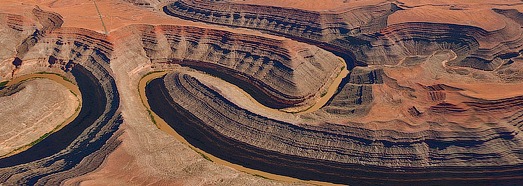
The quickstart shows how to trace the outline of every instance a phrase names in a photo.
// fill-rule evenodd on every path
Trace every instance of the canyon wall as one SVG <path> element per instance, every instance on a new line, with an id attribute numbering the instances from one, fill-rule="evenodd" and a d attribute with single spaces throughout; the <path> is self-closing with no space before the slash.
<path id="1" fill-rule="evenodd" d="M 211 87 L 206 86 L 193 77 L 180 70 L 167 75 L 161 80 L 156 80 L 148 86 L 148 96 L 154 112 L 156 112 L 193 145 L 226 160 L 253 168 L 304 179 L 309 179 L 348 184 L 374 184 L 386 182 L 392 184 L 416 182 L 447 184 L 452 177 L 453 183 L 462 183 L 482 182 L 495 173 L 498 180 L 511 179 L 520 175 L 522 139 L 519 134 L 521 130 L 510 125 L 483 125 L 473 128 L 464 128 L 459 124 L 426 122 L 412 127 L 400 120 L 388 122 L 400 128 L 392 129 L 366 128 L 370 125 L 354 123 L 342 125 L 330 123 L 324 123 L 320 125 L 309 125 L 305 123 L 297 125 L 267 118 L 238 107 L 222 96 Z M 492 110 L 504 106 L 493 104 L 485 104 L 481 101 L 467 102 L 470 107 Z M 325 109 L 333 113 L 332 108 L 339 105 L 340 97 L 333 100 Z M 441 105 L 449 113 L 453 113 L 451 107 Z M 346 94 L 348 88 L 344 88 L 339 94 Z M 505 101 L 495 101 L 500 104 Z"/>
<path id="2" fill-rule="evenodd" d="M 311 105 L 314 98 L 321 97 L 320 93 L 327 89 L 345 65 L 343 61 L 334 55 L 319 48 L 285 39 L 275 39 L 212 29 L 187 26 L 162 25 L 158 26 L 144 25 L 131 25 L 113 34 L 126 36 L 126 39 L 139 39 L 146 56 L 153 63 L 171 63 L 196 68 L 226 80 L 242 88 L 263 104 L 273 108 L 281 108 Z"/>
<path id="3" fill-rule="evenodd" d="M 164 7 L 163 10 L 166 14 L 185 19 L 235 27 L 242 27 L 283 36 L 313 44 L 333 52 L 349 61 L 355 60 L 353 66 L 361 64 L 374 65 L 396 65 L 400 60 L 413 55 L 429 55 L 432 51 L 440 49 L 450 49 L 457 53 L 459 57 L 449 64 L 483 70 L 491 70 L 495 69 L 507 61 L 511 55 L 522 50 L 522 31 L 517 21 L 517 16 L 507 10 L 496 10 L 506 17 L 490 21 L 500 21 L 499 25 L 505 26 L 491 30 L 476 26 L 462 25 L 450 23 L 433 23 L 429 21 L 391 21 L 389 16 L 393 15 L 393 19 L 399 19 L 403 16 L 407 17 L 412 16 L 411 11 L 419 11 L 402 8 L 398 3 L 384 2 L 376 5 L 372 5 L 325 11 L 316 11 L 251 4 L 236 3 L 232 1 L 179 0 Z M 429 14 L 453 14 L 449 12 L 428 12 L 424 15 L 416 14 L 417 17 L 432 16 Z"/>
<path id="4" fill-rule="evenodd" d="M 111 44 L 107 42 L 105 36 L 92 31 L 73 28 L 62 28 L 61 16 L 35 8 L 33 13 L 37 20 L 28 28 L 16 25 L 26 25 L 24 21 L 16 23 L 17 20 L 31 20 L 8 15 L 7 25 L 15 25 L 10 27 L 17 37 L 12 40 L 22 41 L 16 47 L 16 57 L 11 65 L 16 66 L 13 73 L 20 72 L 30 72 L 33 67 L 54 65 L 56 69 L 61 69 L 63 74 L 72 76 L 82 93 L 82 106 L 78 117 L 57 132 L 53 133 L 23 152 L 4 158 L 0 159 L 0 182 L 8 184 L 37 184 L 41 185 L 48 184 L 59 184 L 66 179 L 92 171 L 100 165 L 105 157 L 119 144 L 115 132 L 123 121 L 118 111 L 119 103 L 119 97 L 114 80 L 111 76 L 111 70 L 108 65 L 110 62 Z M 26 36 L 26 29 L 32 29 L 32 34 Z M 23 63 L 33 63 L 36 61 L 37 65 L 31 65 Z M 9 18 L 14 17 L 19 19 Z"/>

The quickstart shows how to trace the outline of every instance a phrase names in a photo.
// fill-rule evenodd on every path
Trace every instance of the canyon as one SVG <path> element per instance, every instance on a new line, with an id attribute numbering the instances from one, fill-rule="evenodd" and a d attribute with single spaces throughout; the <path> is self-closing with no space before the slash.
<path id="1" fill-rule="evenodd" d="M 354 0 L 299 1 L 253 0 L 42 0 L 7 0 L 0 3 L 0 82 L 1 122 L 0 129 L 6 132 L 0 138 L 0 162 L 0 182 L 9 185 L 296 185 L 403 185 L 410 184 L 449 185 L 464 184 L 487 185 L 517 185 L 523 182 L 523 85 L 522 58 L 523 48 L 523 3 L 513 0 L 494 1 Z"/>

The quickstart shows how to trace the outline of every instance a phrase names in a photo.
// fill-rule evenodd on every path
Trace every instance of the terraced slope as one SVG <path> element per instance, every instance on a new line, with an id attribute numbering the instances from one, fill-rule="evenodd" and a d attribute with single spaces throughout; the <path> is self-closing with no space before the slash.
<path id="1" fill-rule="evenodd" d="M 345 66 L 344 62 L 334 55 L 316 47 L 288 40 L 274 39 L 251 35 L 234 33 L 226 31 L 187 26 L 162 25 L 158 26 L 144 25 L 132 25 L 114 33 L 116 35 L 134 35 L 127 38 L 140 40 L 140 44 L 151 63 L 171 63 L 201 69 L 211 74 L 222 78 L 243 88 L 261 103 L 273 108 L 281 108 L 313 105 L 314 98 L 320 97 L 321 92 L 325 91 Z"/>
<path id="2" fill-rule="evenodd" d="M 62 129 L 50 135 L 25 151 L 9 157 L 0 159 L 0 182 L 8 184 L 58 184 L 70 177 L 83 174 L 93 170 L 101 164 L 104 158 L 119 142 L 111 137 L 121 123 L 121 118 L 118 111 L 119 103 L 119 98 L 114 81 L 111 76 L 111 71 L 108 67 L 111 45 L 101 39 L 101 35 L 91 31 L 71 28 L 60 28 L 62 16 L 36 8 L 32 11 L 38 22 L 24 28 L 12 27 L 15 36 L 23 36 L 27 29 L 34 31 L 26 38 L 19 38 L 19 44 L 16 48 L 16 56 L 12 64 L 15 68 L 12 74 L 30 71 L 31 65 L 23 65 L 27 62 L 32 64 L 36 63 L 43 66 L 57 65 L 57 71 L 61 68 L 62 73 L 69 72 L 76 82 L 82 94 L 83 103 L 78 117 Z M 11 25 L 23 25 L 27 23 L 19 22 Z M 15 18 L 7 21 L 16 21 Z"/>
<path id="3" fill-rule="evenodd" d="M 80 106 L 80 100 L 64 86 L 54 81 L 46 79 L 37 79 L 15 86 L 13 90 L 2 89 L 0 100 L 1 105 L 10 105 L 10 107 L 4 107 L 0 108 L 0 112 L 3 117 L 0 120 L 1 125 L 0 130 L 4 133 L 0 137 L 2 143 L 0 145 L 0 156 L 8 155 L 17 149 L 22 148 L 30 142 L 36 141 L 42 136 L 66 124 L 67 119 L 75 114 L 75 110 Z"/>
<path id="4" fill-rule="evenodd" d="M 442 10 L 420 7 L 413 8 L 402 6 L 401 2 L 383 2 L 377 4 L 341 7 L 329 10 L 317 11 L 286 7 L 276 7 L 263 4 L 259 5 L 255 2 L 250 3 L 239 3 L 232 1 L 179 0 L 162 8 L 166 14 L 189 20 L 201 21 L 215 24 L 254 29 L 269 33 L 288 37 L 316 45 L 333 52 L 343 57 L 348 61 L 355 60 L 356 64 L 383 65 L 390 65 L 397 64 L 400 60 L 413 55 L 427 55 L 438 49 L 450 49 L 458 54 L 458 58 L 453 61 L 452 65 L 485 70 L 492 70 L 497 68 L 514 54 L 522 50 L 521 38 L 522 32 L 515 15 L 500 9 L 473 11 Z M 484 14 L 483 20 L 478 20 L 478 24 L 449 20 L 443 15 L 455 15 L 463 20 L 476 19 L 468 15 Z M 496 26 L 490 26 L 485 22 L 497 22 Z"/>
<path id="5" fill-rule="evenodd" d="M 458 183 L 461 179 L 462 183 L 481 182 L 491 178 L 495 171 L 498 180 L 520 178 L 521 165 L 520 156 L 522 140 L 519 134 L 520 129 L 510 125 L 494 124 L 479 124 L 475 127 L 462 128 L 460 124 L 427 122 L 415 127 L 406 126 L 402 129 L 370 129 L 364 125 L 355 123 L 342 125 L 329 123 L 324 123 L 318 126 L 303 124 L 296 125 L 267 118 L 243 109 L 233 104 L 214 90 L 182 71 L 169 74 L 161 80 L 155 80 L 149 84 L 148 93 L 153 110 L 193 145 L 226 160 L 253 168 L 303 179 L 309 179 L 348 184 L 402 183 L 415 182 L 442 184 Z M 439 104 L 430 108 L 430 112 L 448 117 L 459 113 L 458 107 L 450 104 Z M 501 105 L 487 104 L 479 100 L 464 103 L 478 111 L 471 115 L 482 116 L 480 108 L 487 110 L 495 108 L 503 109 Z M 388 121 L 392 125 L 406 125 L 401 121 Z M 502 104 L 505 100 L 493 101 Z M 228 153 L 234 150 L 234 154 Z"/>
<path id="6" fill-rule="evenodd" d="M 78 118 L 23 152 L 0 159 L 0 182 L 9 185 L 105 184 L 256 185 L 289 185 L 265 178 L 302 183 L 306 180 L 353 185 L 448 185 L 463 184 L 486 185 L 520 185 L 523 181 L 523 124 L 522 39 L 522 7 L 518 1 L 445 2 L 399 0 L 394 2 L 383 0 L 354 1 L 332 0 L 323 1 L 303 0 L 295 3 L 291 1 L 179 0 L 97 0 L 101 11 L 91 11 L 84 0 L 66 0 L 24 1 L 27 5 L 14 0 L 7 0 L 0 16 L 0 73 L 2 80 L 42 71 L 60 74 L 78 84 L 83 102 Z M 103 34 L 94 26 L 99 20 L 99 12 L 110 33 Z M 158 73 L 167 75 L 154 78 L 143 87 L 139 82 Z M 28 12 L 12 13 L 18 5 Z M 332 2 L 314 8 L 306 4 Z M 223 166 L 231 164 L 245 173 Z M 348 67 L 348 75 L 339 72 Z"/>

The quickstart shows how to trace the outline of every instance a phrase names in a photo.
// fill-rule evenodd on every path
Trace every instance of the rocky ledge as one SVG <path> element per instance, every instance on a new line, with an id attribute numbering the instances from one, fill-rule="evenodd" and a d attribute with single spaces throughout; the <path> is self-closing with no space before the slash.
<path id="1" fill-rule="evenodd" d="M 344 61 L 331 53 L 316 47 L 282 38 L 270 38 L 227 31 L 189 26 L 161 25 L 157 26 L 147 25 L 132 25 L 113 33 L 118 36 L 125 36 L 120 40 L 125 40 L 129 43 L 138 44 L 152 64 L 164 63 L 177 64 L 196 68 L 235 84 L 245 90 L 261 103 L 272 108 L 283 108 L 312 105 L 317 97 L 329 87 L 345 66 Z"/>
<path id="2" fill-rule="evenodd" d="M 166 14 L 185 19 L 206 22 L 215 24 L 253 29 L 290 38 L 319 46 L 336 54 L 351 62 L 350 66 L 363 65 L 392 65 L 405 58 L 416 55 L 428 55 L 436 49 L 451 49 L 459 56 L 449 65 L 492 71 L 519 55 L 523 45 L 520 13 L 514 9 L 494 9 L 487 11 L 473 11 L 461 13 L 460 10 L 442 10 L 403 6 L 401 2 L 388 2 L 322 11 L 314 11 L 295 8 L 274 7 L 265 5 L 238 3 L 234 1 L 184 0 L 178 0 L 162 8 Z M 486 19 L 480 24 L 471 24 L 456 22 L 453 16 L 441 16 L 458 14 L 456 16 L 480 14 Z M 487 22 L 495 22 L 503 26 L 497 27 L 485 26 Z M 463 16 L 463 20 L 468 19 L 468 16 Z"/>
<path id="3" fill-rule="evenodd" d="M 12 66 L 13 72 L 8 75 L 16 76 L 20 73 L 33 73 L 37 70 L 49 69 L 74 79 L 82 94 L 82 106 L 79 114 L 75 119 L 60 130 L 51 134 L 28 149 L 15 155 L 0 159 L 0 182 L 10 185 L 57 185 L 69 178 L 92 171 L 100 165 L 104 159 L 119 143 L 114 133 L 122 122 L 119 110 L 119 96 L 109 65 L 112 46 L 106 40 L 106 36 L 89 30 L 73 28 L 61 28 L 63 22 L 60 15 L 36 8 L 32 11 L 33 17 L 29 17 L 7 14 L 0 25 L 7 25 L 10 29 L 4 31 L 12 37 L 13 45 L 7 45 L 14 48 L 13 52 L 15 56 Z"/>
<path id="4" fill-rule="evenodd" d="M 264 117 L 236 106 L 211 87 L 205 85 L 197 79 L 180 70 L 166 75 L 163 79 L 155 80 L 148 85 L 147 96 L 154 112 L 164 119 L 193 145 L 228 161 L 264 171 L 305 179 L 309 179 L 348 184 L 404 183 L 417 182 L 444 184 L 463 182 L 480 182 L 489 180 L 495 175 L 499 182 L 508 179 L 522 179 L 521 149 L 523 141 L 519 134 L 521 130 L 513 125 L 500 125 L 488 124 L 472 128 L 466 128 L 454 123 L 435 123 L 427 122 L 417 126 L 409 126 L 418 130 L 408 132 L 403 129 L 370 129 L 367 125 L 354 123 L 342 125 L 325 122 L 319 125 L 306 123 L 292 124 Z M 482 101 L 466 103 L 471 107 L 488 109 L 503 108 L 504 99 L 484 107 Z M 402 126 L 406 124 L 399 120 L 393 125 Z M 440 107 L 451 108 L 443 105 Z"/>

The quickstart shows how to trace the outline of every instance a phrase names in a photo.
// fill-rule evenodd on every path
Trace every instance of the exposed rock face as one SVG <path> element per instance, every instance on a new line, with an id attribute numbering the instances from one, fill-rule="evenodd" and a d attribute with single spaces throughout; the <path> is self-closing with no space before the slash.
<path id="1" fill-rule="evenodd" d="M 3 117 L 0 120 L 0 130 L 4 134 L 0 136 L 0 156 L 3 156 L 38 139 L 41 136 L 51 131 L 56 127 L 64 124 L 63 122 L 74 114 L 76 109 L 80 104 L 78 98 L 71 93 L 67 88 L 53 81 L 45 79 L 37 79 L 23 84 L 13 92 L 7 89 L 1 91 L 0 94 L 7 93 L 0 97 L 0 105 L 9 105 L 9 107 L 0 107 L 0 113 Z"/>
<path id="2" fill-rule="evenodd" d="M 134 33 L 134 36 L 125 38 L 140 39 L 147 58 L 153 63 L 174 63 L 199 69 L 224 79 L 243 88 L 261 103 L 274 108 L 283 108 L 297 106 L 310 105 L 312 98 L 319 97 L 321 92 L 326 89 L 344 66 L 343 61 L 334 55 L 316 47 L 288 40 L 281 40 L 211 29 L 186 26 L 170 26 L 132 25 L 114 34 L 127 36 Z"/>
<path id="3" fill-rule="evenodd" d="M 119 98 L 114 81 L 111 76 L 111 70 L 108 68 L 111 46 L 100 34 L 87 30 L 67 28 L 60 28 L 62 22 L 60 16 L 53 13 L 43 11 L 37 8 L 32 11 L 38 22 L 38 27 L 33 27 L 34 32 L 16 47 L 17 59 L 21 60 L 20 68 L 25 69 L 23 60 L 40 61 L 44 64 L 51 55 L 58 61 L 72 61 L 75 65 L 67 68 L 75 79 L 82 93 L 83 104 L 79 116 L 73 121 L 62 129 L 52 134 L 27 150 L 20 153 L 0 160 L 0 182 L 13 185 L 24 184 L 48 184 L 55 185 L 72 176 L 84 174 L 95 169 L 101 163 L 103 159 L 119 142 L 111 138 L 121 122 L 121 118 L 118 112 Z M 14 26 L 12 31 L 22 33 L 24 29 Z M 18 24 L 14 23 L 10 25 L 21 25 L 26 24 L 22 22 Z M 25 34 L 14 34 L 14 36 L 22 36 Z M 7 19 L 11 21 L 18 19 Z"/>
<path id="4" fill-rule="evenodd" d="M 354 58 L 352 50 L 361 45 L 370 45 L 369 41 L 354 36 L 363 33 L 375 33 L 380 29 L 386 27 L 387 16 L 400 9 L 395 4 L 389 3 L 385 3 L 375 6 L 365 6 L 342 11 L 318 12 L 287 8 L 242 4 L 235 4 L 234 2 L 222 1 L 192 0 L 179 0 L 163 8 L 165 13 L 182 18 L 224 25 L 256 29 L 275 34 L 287 36 L 291 38 L 308 42 L 315 43 L 320 46 L 338 53 L 347 60 Z"/>
<path id="5" fill-rule="evenodd" d="M 109 67 L 114 45 L 107 36 L 86 29 L 62 27 L 61 16 L 37 8 L 32 11 L 37 22 L 30 19 L 9 15 L 18 19 L 7 19 L 7 21 L 18 20 L 17 24 L 7 24 L 18 40 L 14 62 L 9 64 L 15 66 L 12 76 L 18 72 L 28 73 L 32 71 L 45 68 L 60 69 L 64 75 L 74 78 L 81 89 L 84 102 L 79 116 L 73 122 L 29 149 L 16 155 L 1 159 L 2 165 L 0 170 L 2 182 L 17 184 L 56 184 L 73 175 L 79 175 L 91 171 L 98 166 L 106 155 L 120 143 L 114 139 L 119 135 L 112 135 L 122 121 L 117 112 L 119 105 L 119 96 Z M 115 32 L 117 37 L 127 36 L 130 42 L 137 41 L 141 44 L 146 57 L 154 64 L 177 64 L 203 69 L 214 75 L 222 77 L 239 85 L 250 89 L 261 101 L 268 100 L 267 105 L 280 108 L 313 104 L 312 99 L 320 96 L 319 90 L 326 89 L 344 66 L 343 61 L 334 55 L 316 47 L 281 38 L 277 39 L 210 29 L 186 26 L 163 26 L 133 25 Z M 60 141 L 51 148 L 47 148 L 49 143 Z"/>
<path id="6" fill-rule="evenodd" d="M 317 11 L 243 3 L 232 1 L 179 0 L 162 8 L 166 14 L 180 18 L 222 25 L 247 28 L 287 37 L 312 44 L 355 61 L 349 65 L 351 72 L 344 80 L 331 100 L 318 111 L 303 115 L 294 124 L 267 118 L 243 109 L 233 103 L 219 91 L 182 71 L 175 72 L 151 84 L 148 89 L 150 97 L 164 95 L 151 101 L 160 105 L 155 111 L 167 119 L 174 128 L 199 147 L 207 150 L 227 160 L 255 168 L 306 179 L 314 179 L 342 183 L 373 184 L 386 182 L 392 184 L 419 182 L 439 184 L 450 184 L 451 180 L 477 182 L 488 180 L 497 183 L 510 179 L 522 182 L 523 175 L 517 171 L 522 168 L 521 155 L 522 143 L 520 118 L 519 96 L 502 96 L 486 99 L 477 95 L 471 96 L 456 78 L 461 78 L 470 83 L 515 82 L 519 66 L 512 64 L 520 59 L 522 47 L 521 13 L 517 10 L 501 9 L 471 11 L 465 10 L 454 13 L 463 19 L 441 18 L 441 14 L 450 14 L 452 10 L 428 9 L 421 7 L 410 7 L 400 3 L 382 3 L 378 5 L 354 7 L 346 10 Z M 500 24 L 488 24 L 469 16 L 474 14 L 484 14 L 484 19 Z M 228 146 L 234 146 L 239 153 L 234 155 L 227 154 Z M 494 170 L 499 171 L 495 178 L 490 176 Z M 169 114 L 169 109 L 182 116 Z M 459 86 L 449 85 L 440 82 L 449 82 Z M 292 163 L 296 169 L 285 166 Z M 186 100 L 199 100 L 199 104 Z M 301 161 L 287 160 L 291 157 Z M 321 172 L 322 176 L 313 176 Z"/>
<path id="7" fill-rule="evenodd" d="M 96 174 L 124 183 L 137 178 L 147 181 L 133 182 L 141 185 L 169 183 L 173 180 L 193 180 L 175 182 L 186 185 L 241 183 L 245 182 L 222 182 L 224 177 L 230 181 L 254 177 L 207 162 L 187 147 L 156 128 L 142 104 L 149 103 L 152 110 L 164 119 L 191 144 L 222 159 L 250 168 L 291 177 L 354 185 L 459 184 L 518 185 L 523 183 L 523 130 L 522 61 L 522 7 L 482 1 L 479 11 L 466 6 L 443 5 L 439 2 L 370 1 L 328 10 L 320 10 L 275 6 L 230 0 L 125 0 L 127 4 L 119 2 L 114 11 L 119 13 L 145 10 L 128 8 L 134 5 L 161 10 L 165 13 L 179 18 L 210 23 L 209 25 L 182 21 L 165 15 L 148 16 L 169 20 L 151 23 L 144 19 L 112 14 L 93 15 L 109 22 L 125 22 L 124 27 L 115 26 L 108 35 L 84 28 L 64 27 L 64 16 L 46 10 L 64 1 L 53 1 L 44 9 L 36 8 L 22 15 L 0 13 L 1 46 L 6 50 L 0 50 L 0 75 L 5 78 L 41 71 L 52 71 L 74 79 L 82 92 L 83 103 L 79 118 L 26 151 L 0 160 L 0 182 L 10 185 L 58 185 L 67 179 L 88 173 L 99 167 L 107 156 L 121 143 L 119 136 L 125 131 L 124 145 L 119 147 L 117 165 L 109 166 L 113 172 L 107 176 L 103 165 Z M 135 86 L 142 76 L 154 71 L 171 70 L 166 76 L 149 82 L 146 92 L 148 100 L 141 100 Z M 235 99 L 233 95 L 245 94 L 233 88 L 216 88 L 221 84 L 208 82 L 217 77 L 237 86 L 255 98 Z M 342 68 L 348 68 L 351 72 L 333 92 L 327 93 Z M 300 113 L 282 113 L 280 109 L 291 107 L 314 108 Z M 120 109 L 124 110 L 127 125 L 118 132 L 121 122 Z M 325 95 L 329 95 L 325 105 L 313 106 Z M 345 67 L 335 54 L 347 60 Z M 74 185 L 92 177 L 71 181 Z M 205 73 L 216 77 L 202 78 Z M 238 100 L 251 101 L 247 105 Z M 155 178 L 169 178 L 157 182 Z M 266 180 L 257 183 L 274 183 Z"/>
<path id="8" fill-rule="evenodd" d="M 232 1 L 179 0 L 162 8 L 166 14 L 186 19 L 206 22 L 223 25 L 255 29 L 270 33 L 289 37 L 317 45 L 340 55 L 349 61 L 353 59 L 357 63 L 381 65 L 386 64 L 397 64 L 400 60 L 413 55 L 428 55 L 437 49 L 452 49 L 458 56 L 450 65 L 486 70 L 494 70 L 507 61 L 510 56 L 522 50 L 522 30 L 518 22 L 518 15 L 508 10 L 495 10 L 505 17 L 490 16 L 485 18 L 495 18 L 503 27 L 490 30 L 481 27 L 455 24 L 435 23 L 430 22 L 430 18 L 411 21 L 407 20 L 395 21 L 404 17 L 431 17 L 430 13 L 437 14 L 448 14 L 452 12 L 433 12 L 419 8 L 402 10 L 409 7 L 402 7 L 392 3 L 383 3 L 378 5 L 354 7 L 346 10 L 314 11 L 249 4 L 243 4 Z M 492 14 L 492 12 L 470 12 L 467 14 Z M 426 11 L 427 13 L 415 14 L 420 11 Z"/>
<path id="9" fill-rule="evenodd" d="M 158 105 L 154 111 L 169 122 L 173 128 L 186 137 L 190 142 L 203 149 L 229 161 L 236 162 L 258 169 L 301 178 L 343 183 L 379 183 L 386 180 L 392 183 L 410 182 L 415 178 L 428 182 L 443 183 L 448 171 L 459 170 L 463 173 L 453 173 L 452 178 L 481 179 L 479 175 L 486 176 L 493 173 L 481 168 L 487 166 L 494 170 L 505 170 L 507 175 L 496 175 L 501 177 L 510 176 L 521 176 L 517 172 L 521 163 L 519 151 L 523 142 L 519 134 L 520 130 L 509 125 L 490 126 L 486 125 L 473 128 L 462 128 L 455 124 L 448 123 L 443 125 L 428 122 L 421 125 L 417 132 L 401 132 L 401 130 L 372 130 L 358 124 L 344 126 L 328 123 L 318 126 L 313 126 L 305 124 L 295 125 L 266 118 L 242 109 L 234 105 L 211 88 L 204 85 L 194 78 L 182 72 L 174 72 L 164 77 L 163 81 L 157 80 L 149 85 L 148 97 L 154 98 L 151 103 Z M 481 107 L 482 102 L 471 102 L 466 104 L 476 108 Z M 453 106 L 439 104 L 448 112 L 454 112 Z M 389 171 L 386 177 L 380 171 Z M 441 175 L 441 180 L 431 180 Z M 368 168 L 364 169 L 357 168 L 363 165 Z M 401 180 L 393 179 L 401 175 Z M 234 149 L 235 154 L 227 153 Z M 500 108 L 494 104 L 491 108 Z M 406 172 L 397 172 L 393 170 L 401 170 Z M 405 124 L 395 123 L 400 126 Z M 318 178 L 318 174 L 324 175 Z M 493 151 L 494 145 L 497 150 Z"/>

